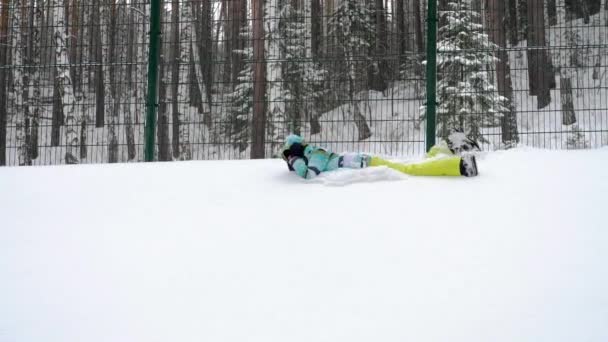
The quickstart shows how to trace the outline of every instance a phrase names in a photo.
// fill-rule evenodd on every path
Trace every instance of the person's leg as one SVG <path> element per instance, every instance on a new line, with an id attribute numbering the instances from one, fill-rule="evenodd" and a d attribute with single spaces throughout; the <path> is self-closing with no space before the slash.
<path id="1" fill-rule="evenodd" d="M 327 164 L 326 170 L 329 171 L 334 170 L 340 168 L 348 168 L 357 169 L 367 167 L 371 158 L 371 156 L 365 154 L 357 153 L 345 153 L 340 155 L 334 154 L 331 155 Z"/>
<path id="2" fill-rule="evenodd" d="M 461 176 L 461 157 L 455 156 L 451 157 L 428 159 L 419 162 L 411 163 L 395 163 L 376 157 L 372 157 L 371 161 L 369 166 L 384 166 L 410 175 L 423 176 Z"/>
<path id="3" fill-rule="evenodd" d="M 451 151 L 446 143 L 442 141 L 438 143 L 431 147 L 431 149 L 427 152 L 426 156 L 427 158 L 431 158 L 436 157 L 440 155 L 450 156 L 454 156 L 455 154 Z"/>

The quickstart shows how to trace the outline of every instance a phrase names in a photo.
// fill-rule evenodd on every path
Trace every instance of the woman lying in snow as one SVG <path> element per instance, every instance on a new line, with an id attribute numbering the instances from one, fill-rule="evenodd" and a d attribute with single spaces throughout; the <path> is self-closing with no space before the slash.
<path id="1" fill-rule="evenodd" d="M 433 146 L 427 154 L 427 158 L 423 161 L 411 163 L 394 163 L 375 156 L 359 153 L 336 154 L 316 146 L 306 143 L 299 135 L 289 135 L 281 152 L 282 158 L 286 161 L 290 171 L 294 171 L 300 176 L 307 179 L 312 179 L 322 172 L 335 170 L 339 168 L 361 168 L 379 166 L 384 166 L 410 175 L 423 176 L 461 176 L 472 177 L 478 174 L 475 157 L 469 154 L 461 156 L 456 154 L 462 151 L 468 151 L 479 147 L 474 141 L 468 140 L 458 148 L 452 148 L 452 144 L 440 144 Z"/>

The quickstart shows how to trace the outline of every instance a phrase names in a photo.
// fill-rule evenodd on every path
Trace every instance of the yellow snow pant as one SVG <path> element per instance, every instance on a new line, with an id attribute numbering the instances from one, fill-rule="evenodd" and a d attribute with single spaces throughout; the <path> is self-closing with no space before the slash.
<path id="1" fill-rule="evenodd" d="M 448 149 L 441 146 L 434 146 L 426 156 L 431 158 L 419 162 L 407 163 L 395 163 L 376 157 L 372 157 L 369 166 L 384 166 L 406 174 L 418 176 L 461 176 L 460 169 L 460 165 L 461 157 L 455 155 Z"/>

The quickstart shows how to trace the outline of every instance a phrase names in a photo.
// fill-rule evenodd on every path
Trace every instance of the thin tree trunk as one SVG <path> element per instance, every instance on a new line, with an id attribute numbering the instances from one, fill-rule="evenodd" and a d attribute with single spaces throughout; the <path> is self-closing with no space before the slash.
<path id="1" fill-rule="evenodd" d="M 6 90 L 7 72 L 7 68 L 0 68 L 0 166 L 6 165 L 7 161 L 6 157 L 7 137 L 7 122 L 8 118 L 7 111 L 7 94 Z M 0 15 L 0 65 L 7 66 L 8 26 L 10 0 L 1 0 Z"/>
<path id="2" fill-rule="evenodd" d="M 51 131 L 51 146 L 56 147 L 60 146 L 60 137 L 61 127 L 63 124 L 63 115 L 62 100 L 60 96 L 60 91 L 59 89 L 60 85 L 58 80 L 57 71 L 54 67 L 51 73 L 53 77 L 53 101 L 52 108 Z"/>
<path id="3" fill-rule="evenodd" d="M 508 0 L 508 16 L 507 23 L 509 39 L 511 45 L 515 46 L 519 43 L 518 34 L 518 25 L 517 8 L 516 3 L 517 5 L 517 0 Z"/>
<path id="4" fill-rule="evenodd" d="M 209 106 L 209 112 L 203 118 L 204 124 L 211 129 L 213 125 L 212 111 L 211 110 L 213 101 L 212 97 L 213 75 L 213 54 L 212 25 L 213 18 L 211 1 L 202 1 L 201 22 L 201 34 L 199 38 L 199 54 L 200 58 L 199 62 L 202 72 L 206 93 L 202 94 L 206 99 Z"/>
<path id="5" fill-rule="evenodd" d="M 197 31 L 195 27 L 190 27 L 189 30 L 191 37 L 190 41 L 184 41 L 188 45 L 188 49 L 191 49 L 192 53 L 194 69 L 195 73 L 197 87 L 200 94 L 205 96 L 201 98 L 201 104 L 204 116 L 210 116 L 211 109 L 211 105 L 208 101 L 208 97 L 206 95 L 209 93 L 206 88 L 206 84 L 204 80 L 205 74 L 204 76 L 203 70 L 199 61 L 201 60 L 201 56 L 200 56 L 197 42 L 201 41 L 200 40 Z M 194 19 L 192 11 L 194 6 L 194 1 L 188 0 L 186 4 L 190 9 L 191 20 L 193 17 Z"/>
<path id="6" fill-rule="evenodd" d="M 132 102 L 136 97 L 135 92 L 138 85 L 135 75 L 133 75 L 133 64 L 137 63 L 136 56 L 137 45 L 139 34 L 139 27 L 134 18 L 135 14 L 127 9 L 128 20 L 127 51 L 127 64 L 125 74 L 125 78 L 127 81 L 127 85 L 125 100 L 122 105 L 124 113 L 125 127 L 125 137 L 127 145 L 127 159 L 130 161 L 134 160 L 136 156 L 135 141 L 132 114 Z M 126 2 L 123 6 L 129 6 Z"/>
<path id="7" fill-rule="evenodd" d="M 63 0 L 53 0 L 53 7 L 55 22 L 54 41 L 55 39 L 55 53 L 57 65 L 56 69 L 57 71 L 58 89 L 62 104 L 65 122 L 65 134 L 66 142 L 65 164 L 77 164 L 79 161 L 79 147 L 80 147 L 78 131 L 80 127 L 80 119 L 79 114 L 75 109 L 75 100 L 72 83 L 70 77 L 70 65 L 67 47 L 67 33 L 65 27 L 65 14 L 63 6 Z"/>
<path id="8" fill-rule="evenodd" d="M 310 17 L 311 23 L 311 42 L 312 56 L 315 63 L 319 59 L 321 51 L 322 29 L 322 20 L 323 20 L 320 0 L 311 0 L 311 13 Z M 271 18 L 271 20 L 276 20 L 275 18 Z"/>
<path id="9" fill-rule="evenodd" d="M 496 54 L 498 60 L 496 63 L 497 87 L 499 94 L 507 99 L 508 103 L 506 107 L 510 110 L 502 114 L 504 115 L 501 119 L 502 137 L 502 142 L 507 146 L 511 146 L 517 143 L 519 140 L 517 128 L 517 120 L 515 108 L 513 101 L 513 91 L 510 70 L 510 63 L 508 54 L 506 48 L 506 35 L 507 31 L 505 18 L 507 14 L 505 10 L 505 4 L 503 0 L 488 0 L 486 4 L 487 21 L 489 26 L 489 34 L 490 38 L 499 48 Z"/>
<path id="10" fill-rule="evenodd" d="M 330 50 L 334 48 L 332 43 L 336 40 L 335 36 L 331 35 L 330 32 L 329 22 L 335 11 L 335 0 L 324 0 L 323 7 L 324 13 L 324 34 L 326 38 L 324 40 L 324 48 L 323 50 L 325 55 L 332 55 L 333 51 Z"/>
<path id="11" fill-rule="evenodd" d="M 167 60 L 164 53 L 160 53 L 159 60 L 159 101 L 157 139 L 158 141 L 158 157 L 159 161 L 169 161 L 172 159 L 171 154 L 171 143 L 169 137 L 169 127 L 167 89 L 167 81 L 168 73 Z M 164 40 L 162 35 L 160 47 L 161 51 L 164 51 Z M 164 22 L 164 11 L 161 11 L 161 22 Z M 161 8 L 164 8 L 164 0 L 161 0 Z"/>
<path id="12" fill-rule="evenodd" d="M 388 65 L 385 60 L 386 50 L 386 36 L 387 30 L 386 17 L 383 4 L 383 0 L 374 0 L 375 33 L 375 45 L 373 48 L 376 61 L 368 70 L 369 70 L 368 80 L 370 80 L 370 89 L 383 92 L 387 87 L 386 77 L 388 73 Z"/>
<path id="13" fill-rule="evenodd" d="M 406 57 L 406 53 L 407 39 L 405 18 L 404 5 L 404 0 L 396 0 L 396 10 L 395 14 L 396 18 L 396 27 L 397 31 L 399 63 L 400 65 L 404 65 L 407 61 Z"/>
<path id="14" fill-rule="evenodd" d="M 606 7 L 607 3 L 607 0 L 601 0 L 601 3 L 599 11 L 600 24 L 599 33 L 599 42 L 605 42 L 607 36 L 606 31 L 608 28 L 608 15 Z M 601 70 L 603 56 L 606 55 L 607 49 L 603 47 L 599 47 L 596 56 L 592 74 L 592 78 L 595 80 L 600 80 L 600 68 Z"/>
<path id="15" fill-rule="evenodd" d="M 69 39 L 68 40 L 69 60 L 74 63 L 77 62 L 77 53 L 80 22 L 79 3 L 80 0 L 68 0 L 67 6 L 70 10 L 70 15 L 67 21 L 70 23 Z M 81 79 L 77 65 L 70 65 L 70 76 L 72 80 L 75 97 L 79 103 L 82 98 L 82 92 Z M 71 1 L 71 4 L 68 2 Z"/>
<path id="16" fill-rule="evenodd" d="M 557 24 L 556 5 L 556 0 L 548 0 L 546 1 L 547 11 L 547 21 L 549 26 L 552 26 Z"/>
<path id="17" fill-rule="evenodd" d="M 24 84 L 24 76 L 22 70 L 24 63 L 24 47 L 22 34 L 24 30 L 22 23 L 22 12 L 21 14 L 22 5 L 21 0 L 13 0 L 12 7 L 12 21 L 11 25 L 12 29 L 12 64 L 13 88 L 11 93 L 14 98 L 14 111 L 16 119 L 16 141 L 18 161 L 18 166 L 31 165 L 31 160 L 29 154 L 27 137 L 26 128 L 30 124 L 26 124 L 27 116 L 23 94 L 25 89 L 27 89 L 27 84 Z"/>
<path id="18" fill-rule="evenodd" d="M 267 31 L 266 34 L 266 75 L 268 83 L 268 120 L 272 126 L 272 132 L 271 134 L 273 142 L 282 141 L 287 133 L 287 125 L 285 113 L 285 102 L 281 99 L 282 77 L 282 72 L 281 63 L 277 61 L 282 60 L 280 43 L 279 39 L 280 35 L 279 30 L 279 16 L 281 9 L 280 4 L 281 0 L 269 0 L 266 12 L 267 17 L 266 24 Z M 311 130 L 311 134 L 314 134 Z"/>
<path id="19" fill-rule="evenodd" d="M 101 3 L 102 0 L 94 0 L 97 6 L 93 6 L 100 9 L 96 12 L 100 14 L 93 16 L 93 27 L 91 30 L 94 34 L 96 38 L 92 43 L 95 47 L 94 49 L 95 61 L 97 63 L 94 74 L 96 99 L 95 120 L 96 124 L 96 128 L 103 128 L 105 125 L 106 97 L 104 82 L 104 46 L 107 47 L 107 40 L 105 40 L 102 31 L 107 31 L 107 26 L 101 27 L 101 22 L 99 15 L 100 15 L 104 15 L 104 11 L 100 10 L 107 5 Z M 108 21 L 104 19 L 104 24 Z"/>
<path id="20" fill-rule="evenodd" d="M 361 141 L 370 137 L 371 135 L 371 131 L 367 123 L 365 117 L 361 113 L 358 100 L 355 96 L 356 89 L 355 84 L 355 78 L 356 72 L 354 62 L 350 56 L 346 57 L 349 62 L 349 84 L 350 110 L 353 121 L 357 127 L 358 133 L 358 140 Z"/>
<path id="21" fill-rule="evenodd" d="M 39 135 L 38 131 L 40 118 L 41 96 L 40 84 L 41 80 L 41 75 L 39 67 L 41 58 L 41 50 L 40 37 L 43 14 L 42 5 L 40 0 L 32 0 L 30 10 L 32 17 L 30 21 L 31 39 L 30 37 L 31 45 L 30 51 L 31 57 L 30 61 L 35 67 L 30 69 L 29 74 L 30 84 L 28 89 L 29 111 L 28 116 L 31 117 L 30 132 L 30 159 L 37 159 L 39 155 Z"/>
<path id="22" fill-rule="evenodd" d="M 104 0 L 100 7 L 101 15 L 101 32 L 103 48 L 103 74 L 106 81 L 103 83 L 105 96 L 105 115 L 109 120 L 107 134 L 108 162 L 115 163 L 119 161 L 118 154 L 118 140 L 116 130 L 118 110 L 115 106 L 120 101 L 117 97 L 114 63 L 116 59 L 116 13 L 117 15 L 115 0 Z"/>
<path id="23" fill-rule="evenodd" d="M 178 112 L 177 121 L 179 140 L 178 152 L 176 156 L 174 149 L 174 157 L 180 160 L 188 160 L 192 159 L 192 155 L 190 143 L 188 114 L 189 108 L 190 86 L 184 82 L 180 82 L 177 94 L 174 94 L 174 99 L 176 96 L 178 103 Z M 191 1 L 186 1 L 181 8 L 182 15 L 182 19 L 179 25 L 180 28 L 178 44 L 176 44 L 180 52 L 177 71 L 179 76 L 184 76 L 188 74 L 190 65 L 190 52 L 192 45 L 192 35 L 193 29 L 192 20 Z"/>
<path id="24" fill-rule="evenodd" d="M 569 43 L 566 38 L 568 34 L 566 26 L 566 17 L 565 0 L 557 0 L 557 19 L 559 28 L 558 39 L 560 46 L 565 47 L 565 48 L 560 49 L 559 55 L 560 77 L 560 93 L 562 120 L 562 125 L 571 125 L 576 123 L 576 119 L 574 105 L 573 101 L 572 84 L 573 67 L 570 63 L 571 59 L 571 48 Z"/>
<path id="25" fill-rule="evenodd" d="M 78 64 L 75 68 L 79 79 L 76 91 L 76 98 L 80 100 L 82 104 L 87 103 L 86 107 L 83 106 L 83 111 L 81 117 L 80 144 L 80 160 L 86 160 L 88 154 L 87 145 L 87 127 L 89 120 L 89 108 L 88 101 L 86 101 L 89 90 L 89 71 L 83 67 L 84 63 L 85 47 L 85 39 L 87 31 L 91 36 L 91 33 L 86 22 L 90 15 L 90 6 L 89 6 L 81 1 L 79 10 L 80 24 L 77 30 L 78 37 L 77 41 L 79 46 L 76 49 L 74 62 Z"/>
<path id="26" fill-rule="evenodd" d="M 266 112 L 265 99 L 266 77 L 265 72 L 264 41 L 265 37 L 263 24 L 264 10 L 264 0 L 253 0 L 253 39 L 253 96 L 253 113 L 251 159 L 265 158 L 265 142 Z"/>
<path id="27" fill-rule="evenodd" d="M 528 73 L 529 79 L 530 95 L 537 95 L 537 105 L 538 109 L 544 108 L 551 102 L 550 89 L 551 82 L 550 81 L 551 75 L 548 75 L 549 71 L 549 61 L 546 50 L 544 13 L 542 0 L 530 0 L 528 3 L 528 48 L 527 52 L 528 58 Z"/>
<path id="28" fill-rule="evenodd" d="M 173 58 L 172 62 L 171 79 L 172 113 L 172 146 L 173 158 L 179 158 L 180 154 L 179 114 L 178 94 L 179 78 L 180 37 L 179 16 L 179 0 L 172 0 L 171 11 L 172 17 L 171 21 L 173 37 L 172 38 L 173 47 L 172 54 Z"/>
<path id="29" fill-rule="evenodd" d="M 422 21 L 421 14 L 422 8 L 421 10 L 420 0 L 413 0 L 415 32 L 416 47 L 418 54 L 422 56 L 425 53 L 424 48 L 424 43 L 422 31 Z"/>
<path id="30" fill-rule="evenodd" d="M 521 40 L 527 40 L 528 38 L 528 0 L 514 0 L 517 1 L 518 30 L 521 35 Z"/>

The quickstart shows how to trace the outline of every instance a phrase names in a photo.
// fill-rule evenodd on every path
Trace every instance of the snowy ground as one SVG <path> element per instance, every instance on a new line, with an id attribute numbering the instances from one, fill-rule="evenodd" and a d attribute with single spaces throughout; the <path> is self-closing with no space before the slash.
<path id="1" fill-rule="evenodd" d="M 297 178 L 279 160 L 202 162 L 61 167 L 0 168 L 0 342 L 161 341 L 276 342 L 531 341 L 608 341 L 608 218 L 606 211 L 608 148 L 580 151 L 545 151 L 528 149 L 494 152 L 481 156 L 479 178 L 418 178 L 399 176 L 384 168 L 332 173 L 311 184 Z"/>

